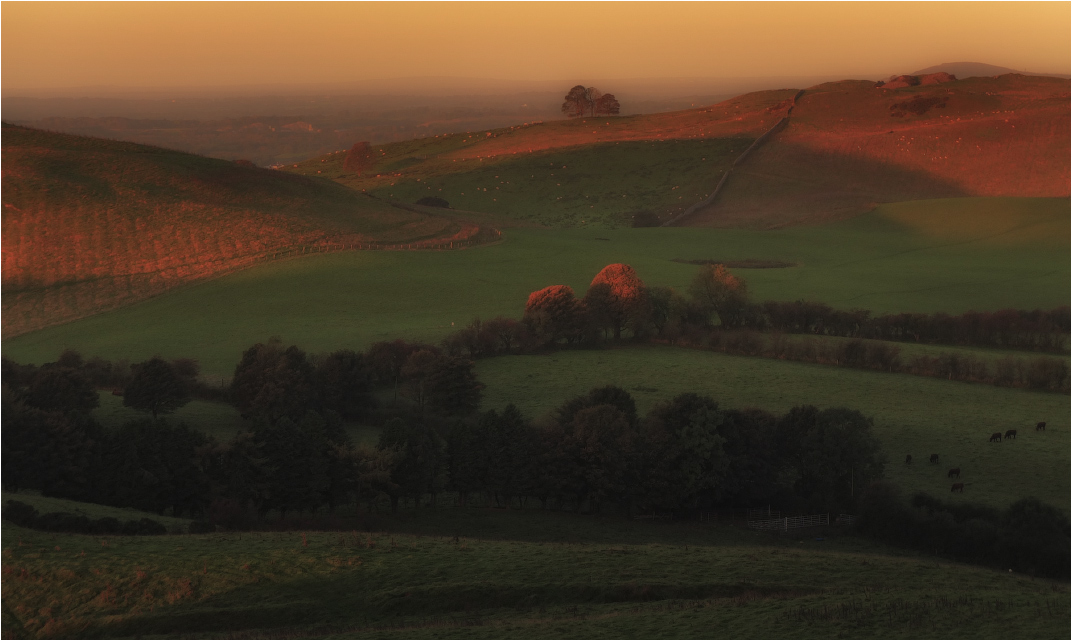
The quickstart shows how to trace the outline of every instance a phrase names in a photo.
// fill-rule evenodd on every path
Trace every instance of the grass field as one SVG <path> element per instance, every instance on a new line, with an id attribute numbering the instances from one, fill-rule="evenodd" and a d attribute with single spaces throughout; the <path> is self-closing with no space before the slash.
<path id="1" fill-rule="evenodd" d="M 521 316 L 527 293 L 551 284 L 568 284 L 582 296 L 593 276 L 607 263 L 629 262 L 648 284 L 686 288 L 698 268 L 671 259 L 770 259 L 796 263 L 796 268 L 741 270 L 754 300 L 820 300 L 841 308 L 864 308 L 876 312 L 957 312 L 1006 308 L 1050 308 L 1069 303 L 1067 199 L 1009 199 L 1003 207 L 987 202 L 952 200 L 885 206 L 859 218 L 829 225 L 764 231 L 672 228 L 595 230 L 511 229 L 497 245 L 452 252 L 361 252 L 326 254 L 265 265 L 172 292 L 132 306 L 2 341 L 6 357 L 22 362 L 49 362 L 68 346 L 89 355 L 140 360 L 153 356 L 198 358 L 209 382 L 229 376 L 243 349 L 274 335 L 311 351 L 364 347 L 375 341 L 401 337 L 437 340 L 476 317 Z M 1004 235 L 967 228 L 956 238 L 934 233 L 914 222 L 927 212 L 932 216 L 970 216 L 977 211 L 1009 219 L 1017 230 Z"/>
<path id="2" fill-rule="evenodd" d="M 386 530 L 321 533 L 260 533 L 108 538 L 40 533 L 4 525 L 3 627 L 5 637 L 150 637 L 180 633 L 183 637 L 270 636 L 333 638 L 680 638 L 687 637 L 806 638 L 864 637 L 885 638 L 1050 638 L 1068 635 L 1068 586 L 1014 574 L 900 554 L 831 530 L 799 536 L 758 535 L 736 527 L 642 523 L 556 513 L 448 509 L 424 510 L 381 521 Z"/>
<path id="3" fill-rule="evenodd" d="M 1002 507 L 1031 494 L 1069 513 L 1069 399 L 1065 395 L 1022 391 L 929 378 L 734 356 L 694 350 L 647 346 L 600 351 L 567 351 L 545 356 L 510 356 L 478 361 L 477 374 L 486 385 L 483 407 L 490 410 L 513 402 L 528 416 L 538 418 L 566 400 L 599 385 L 616 384 L 628 390 L 636 399 L 639 412 L 683 392 L 707 393 L 727 408 L 757 407 L 780 414 L 801 404 L 857 409 L 875 420 L 875 431 L 889 456 L 885 475 L 907 492 L 926 491 L 944 499 L 950 497 L 946 471 L 960 466 L 966 492 L 951 498 Z M 1015 441 L 988 443 L 992 432 L 1016 428 L 1020 434 Z M 1034 432 L 1034 423 L 1045 420 L 1048 424 L 1046 432 Z M 926 463 L 932 452 L 941 455 L 940 466 Z M 912 454 L 916 463 L 904 465 L 905 454 Z"/>
<path id="4" fill-rule="evenodd" d="M 191 520 L 189 519 L 158 515 L 154 513 L 141 511 L 130 508 L 121 508 L 44 496 L 32 491 L 22 491 L 18 492 L 4 491 L 0 497 L 0 503 L 10 500 L 25 503 L 36 509 L 39 514 L 62 512 L 85 516 L 90 519 L 98 519 L 106 517 L 111 517 L 123 521 L 147 518 L 154 520 L 164 525 L 172 532 L 185 532 Z"/>
<path id="5" fill-rule="evenodd" d="M 406 242 L 421 238 L 449 237 L 461 228 L 449 219 L 391 207 L 331 181 L 244 166 L 230 162 L 146 146 L 3 125 L 3 271 L 5 336 L 87 314 L 164 291 L 178 284 L 245 267 L 274 250 L 321 243 Z"/>

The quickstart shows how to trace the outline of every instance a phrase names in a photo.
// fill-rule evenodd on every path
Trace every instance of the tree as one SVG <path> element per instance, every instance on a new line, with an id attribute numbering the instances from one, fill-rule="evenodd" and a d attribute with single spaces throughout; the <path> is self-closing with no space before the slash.
<path id="1" fill-rule="evenodd" d="M 277 339 L 265 344 L 258 343 L 245 351 L 232 379 L 231 394 L 235 404 L 243 414 L 255 420 L 273 422 L 285 417 L 299 421 L 308 410 L 316 406 L 316 391 L 313 381 L 313 367 L 307 360 L 305 352 L 293 345 L 284 350 Z"/>
<path id="2" fill-rule="evenodd" d="M 188 403 L 190 399 L 190 392 L 188 383 L 171 364 L 158 357 L 154 357 L 148 361 L 132 365 L 132 377 L 124 391 L 123 402 L 124 406 L 151 413 L 154 420 L 161 414 L 168 414 Z"/>
<path id="3" fill-rule="evenodd" d="M 572 289 L 564 285 L 553 285 L 531 293 L 526 304 L 523 321 L 530 327 L 540 342 L 551 345 L 561 340 L 572 342 L 580 338 L 584 330 L 584 312 L 581 302 L 577 300 Z"/>
<path id="4" fill-rule="evenodd" d="M 563 104 L 561 108 L 562 113 L 572 118 L 585 115 L 589 110 L 589 91 L 582 85 L 577 85 L 570 89 L 566 96 Z"/>
<path id="5" fill-rule="evenodd" d="M 443 442 L 433 429 L 422 421 L 410 426 L 400 419 L 394 418 L 385 424 L 378 441 L 378 449 L 392 451 L 394 455 L 391 460 L 390 479 L 397 488 L 397 493 L 391 495 L 392 511 L 397 510 L 399 496 L 412 496 L 417 504 L 423 494 L 431 494 L 433 498 L 446 485 L 447 475 L 447 460 L 443 453 Z"/>
<path id="6" fill-rule="evenodd" d="M 717 315 L 721 325 L 725 327 L 739 326 L 743 321 L 748 299 L 746 282 L 733 275 L 721 264 L 703 266 L 690 285 L 689 292 L 696 304 L 709 320 L 712 314 Z"/>
<path id="7" fill-rule="evenodd" d="M 620 111 L 620 105 L 613 94 L 604 94 L 594 87 L 585 87 L 580 84 L 570 89 L 565 98 L 561 109 L 562 113 L 571 118 L 588 115 L 592 116 L 601 115 L 617 115 Z"/>
<path id="8" fill-rule="evenodd" d="M 402 369 L 410 355 L 416 351 L 425 350 L 433 352 L 439 352 L 435 347 L 416 343 L 408 343 L 400 339 L 376 343 L 369 347 L 365 355 L 379 384 L 393 386 L 396 400 L 399 385 L 402 379 Z"/>
<path id="9" fill-rule="evenodd" d="M 781 455 L 797 495 L 817 508 L 834 509 L 852 507 L 857 489 L 882 478 L 885 458 L 880 444 L 871 431 L 872 421 L 857 411 L 844 408 L 831 408 L 820 411 L 812 405 L 792 408 L 779 422 L 775 430 L 775 448 Z"/>
<path id="10" fill-rule="evenodd" d="M 324 407 L 339 413 L 343 418 L 354 419 L 364 417 L 376 404 L 371 391 L 372 372 L 367 360 L 362 354 L 346 349 L 333 352 L 321 361 L 316 369 L 315 377 L 321 400 Z"/>
<path id="11" fill-rule="evenodd" d="M 611 328 L 615 341 L 620 339 L 622 329 L 631 321 L 635 321 L 644 307 L 646 292 L 643 282 L 631 266 L 624 264 L 611 264 L 603 268 L 593 279 L 584 300 L 584 304 L 592 318 L 602 329 Z"/>
<path id="12" fill-rule="evenodd" d="M 630 483 L 632 497 L 642 509 L 673 509 L 698 502 L 709 503 L 721 497 L 722 484 L 726 476 L 727 462 L 723 450 L 724 438 L 718 433 L 724 417 L 714 400 L 689 393 L 680 395 L 655 407 L 642 422 L 636 453 L 635 473 Z"/>
<path id="13" fill-rule="evenodd" d="M 99 405 L 99 398 L 97 392 L 88 379 L 81 371 L 69 367 L 55 366 L 47 366 L 39 369 L 34 375 L 24 393 L 23 399 L 26 404 L 43 410 L 87 414 Z"/>
<path id="14" fill-rule="evenodd" d="M 450 415 L 466 415 L 476 410 L 479 405 L 482 386 L 478 382 L 472 369 L 472 362 L 466 359 L 448 356 L 428 350 L 420 350 L 410 355 L 401 371 L 406 380 L 409 393 L 421 409 L 426 407 Z"/>
<path id="15" fill-rule="evenodd" d="M 606 93 L 600 96 L 594 103 L 592 115 L 618 115 L 620 112 L 620 104 L 613 94 Z"/>

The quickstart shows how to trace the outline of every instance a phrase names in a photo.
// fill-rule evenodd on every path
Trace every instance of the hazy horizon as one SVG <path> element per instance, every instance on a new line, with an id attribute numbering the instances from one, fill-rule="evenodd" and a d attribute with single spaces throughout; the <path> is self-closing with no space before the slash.
<path id="1" fill-rule="evenodd" d="M 91 92 L 235 94 L 256 91 L 315 92 L 355 86 L 397 86 L 436 79 L 509 86 L 548 87 L 579 83 L 660 81 L 699 82 L 815 77 L 876 79 L 953 60 L 978 60 L 1032 73 L 1061 75 L 1069 73 L 1069 3 L 595 3 L 457 3 L 56 3 L 3 3 L 3 96 L 47 96 Z"/>

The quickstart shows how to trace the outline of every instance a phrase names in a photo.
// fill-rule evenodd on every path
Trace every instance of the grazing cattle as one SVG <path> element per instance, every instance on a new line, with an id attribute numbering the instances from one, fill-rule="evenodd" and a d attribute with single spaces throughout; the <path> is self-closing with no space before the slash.
<path id="1" fill-rule="evenodd" d="M 1043 422 L 1038 422 L 1036 425 L 1036 431 L 1045 431 L 1046 425 L 1046 421 L 1041 421 Z"/>
<path id="2" fill-rule="evenodd" d="M 996 441 L 1001 442 L 1002 440 L 1002 436 L 1001 432 L 996 432 L 991 435 L 989 442 L 993 442 Z"/>
<path id="3" fill-rule="evenodd" d="M 951 492 L 958 492 L 963 493 L 964 487 L 964 483 L 954 483 L 951 488 Z"/>
<path id="4" fill-rule="evenodd" d="M 947 478 L 960 478 L 960 468 L 952 468 L 948 471 Z"/>
<path id="5" fill-rule="evenodd" d="M 1006 440 L 1011 438 L 1015 439 L 1017 434 L 1017 430 L 1013 429 L 1010 429 L 1005 432 L 1004 437 Z"/>
<path id="6" fill-rule="evenodd" d="M 939 455 L 937 454 L 931 454 L 930 457 L 929 462 L 932 464 L 938 464 L 939 462 Z"/>
<path id="7" fill-rule="evenodd" d="M 905 463 L 907 464 L 911 464 L 912 462 L 912 456 L 909 454 L 910 455 L 906 455 Z"/>

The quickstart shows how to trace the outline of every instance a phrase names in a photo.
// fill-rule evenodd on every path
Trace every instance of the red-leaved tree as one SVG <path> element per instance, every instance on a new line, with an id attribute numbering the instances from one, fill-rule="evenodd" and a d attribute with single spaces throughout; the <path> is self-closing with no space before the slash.
<path id="1" fill-rule="evenodd" d="M 615 340 L 620 339 L 622 329 L 635 317 L 642 308 L 646 299 L 646 293 L 644 283 L 631 266 L 619 263 L 606 266 L 594 278 L 584 300 L 585 307 L 591 318 L 600 328 L 612 330 Z"/>
<path id="2" fill-rule="evenodd" d="M 563 340 L 571 342 L 580 338 L 584 329 L 584 311 L 581 303 L 575 296 L 571 287 L 563 285 L 553 285 L 531 293 L 526 304 L 524 320 L 541 342 L 554 343 Z"/>

